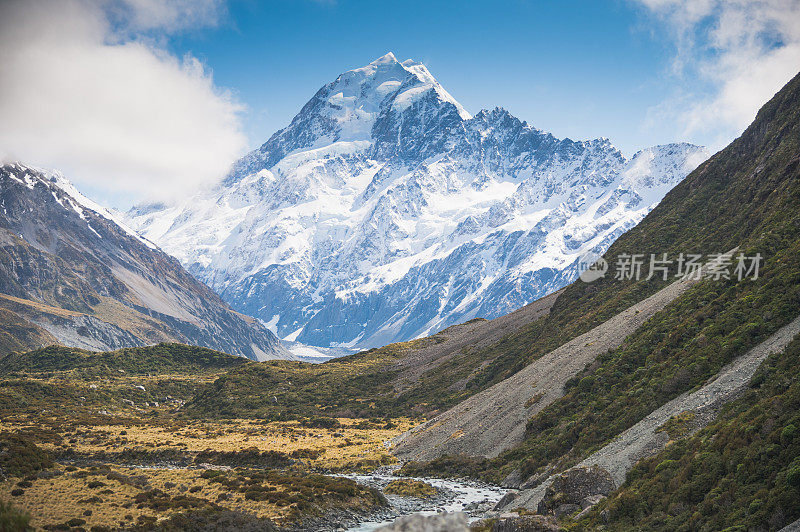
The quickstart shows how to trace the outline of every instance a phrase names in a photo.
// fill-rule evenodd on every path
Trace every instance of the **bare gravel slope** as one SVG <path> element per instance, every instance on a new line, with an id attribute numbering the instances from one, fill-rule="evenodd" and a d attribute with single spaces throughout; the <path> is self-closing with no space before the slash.
<path id="1" fill-rule="evenodd" d="M 422 347 L 413 350 L 398 362 L 401 370 L 394 385 L 400 390 L 418 381 L 422 374 L 440 365 L 455 356 L 462 354 L 464 349 L 478 350 L 488 348 L 523 327 L 546 315 L 557 298 L 564 290 L 560 290 L 535 301 L 515 311 L 491 320 L 478 319 L 452 326 L 436 334 L 435 337 L 444 338 L 441 342 L 427 343 Z"/>
<path id="2" fill-rule="evenodd" d="M 511 377 L 473 396 L 396 440 L 395 454 L 402 460 L 428 461 L 445 454 L 494 457 L 522 440 L 527 422 L 532 416 L 563 395 L 564 384 L 600 354 L 621 344 L 624 339 L 697 281 L 681 278 L 650 297 L 636 304 L 593 329 L 545 355 Z"/>

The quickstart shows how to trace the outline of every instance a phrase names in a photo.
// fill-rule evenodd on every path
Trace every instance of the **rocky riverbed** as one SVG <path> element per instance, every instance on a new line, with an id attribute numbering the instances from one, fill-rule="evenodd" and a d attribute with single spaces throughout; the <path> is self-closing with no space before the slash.
<path id="1" fill-rule="evenodd" d="M 386 494 L 390 506 L 372 514 L 365 520 L 344 530 L 356 532 L 368 532 L 391 523 L 400 516 L 415 514 L 431 515 L 443 512 L 464 512 L 472 519 L 478 520 L 490 512 L 507 491 L 502 488 L 467 479 L 448 479 L 416 478 L 436 488 L 437 492 L 435 496 L 426 498 L 408 497 Z M 382 491 L 391 481 L 406 477 L 396 477 L 391 470 L 379 470 L 372 474 L 364 475 L 343 475 L 361 484 L 377 488 Z"/>

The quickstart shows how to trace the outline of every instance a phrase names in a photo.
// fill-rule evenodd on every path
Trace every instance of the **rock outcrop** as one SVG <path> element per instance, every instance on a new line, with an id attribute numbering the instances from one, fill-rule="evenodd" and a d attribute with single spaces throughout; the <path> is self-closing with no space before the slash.
<path id="1" fill-rule="evenodd" d="M 557 516 L 566 515 L 591 506 L 598 502 L 598 497 L 605 497 L 617 487 L 609 473 L 600 467 L 575 467 L 554 478 L 552 482 L 545 491 L 544 496 L 537 506 L 537 513 L 544 515 L 551 514 Z"/>

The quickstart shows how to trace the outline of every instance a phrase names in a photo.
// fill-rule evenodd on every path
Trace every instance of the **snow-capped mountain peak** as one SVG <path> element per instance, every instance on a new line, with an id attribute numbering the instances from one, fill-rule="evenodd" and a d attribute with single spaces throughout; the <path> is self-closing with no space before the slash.
<path id="1" fill-rule="evenodd" d="M 337 79 L 321 88 L 303 107 L 287 127 L 277 132 L 264 144 L 237 162 L 225 183 L 230 183 L 260 170 L 270 168 L 283 158 L 303 151 L 322 149 L 327 153 L 343 154 L 360 150 L 377 138 L 387 141 L 378 146 L 370 146 L 376 149 L 390 150 L 406 132 L 404 128 L 407 124 L 419 124 L 418 119 L 421 113 L 429 118 L 422 123 L 431 128 L 438 122 L 470 120 L 471 116 L 438 82 L 425 66 L 412 60 L 400 63 L 391 52 L 362 67 L 344 72 Z"/>
<path id="2" fill-rule="evenodd" d="M 479 316 L 490 318 L 511 311 L 573 280 L 575 259 L 588 250 L 600 252 L 653 208 L 666 192 L 707 156 L 705 149 L 684 143 L 648 148 L 628 159 L 606 138 L 583 141 L 559 139 L 516 118 L 500 107 L 470 116 L 419 62 L 398 60 L 391 52 L 360 68 L 346 71 L 316 93 L 287 127 L 274 134 L 264 145 L 242 158 L 222 184 L 179 205 L 130 211 L 131 222 L 215 289 L 236 308 L 272 324 L 281 337 L 316 345 L 372 346 L 428 334 L 452 324 Z"/>

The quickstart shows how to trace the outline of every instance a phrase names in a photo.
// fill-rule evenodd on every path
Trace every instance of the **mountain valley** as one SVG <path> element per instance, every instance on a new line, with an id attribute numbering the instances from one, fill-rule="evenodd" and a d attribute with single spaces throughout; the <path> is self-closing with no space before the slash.
<path id="1" fill-rule="evenodd" d="M 429 525 L 456 531 L 703 530 L 792 531 L 800 519 L 800 73 L 774 95 L 740 137 L 712 156 L 692 144 L 657 146 L 627 159 L 605 139 L 582 142 L 555 139 L 500 110 L 469 115 L 418 62 L 399 62 L 390 54 L 323 87 L 286 128 L 240 161 L 222 183 L 179 205 L 142 205 L 121 217 L 85 199 L 61 175 L 10 162 L 0 171 L 0 528 L 60 530 L 417 530 Z M 295 361 L 268 327 L 294 342 L 361 350 L 321 363 Z M 598 269 L 579 270 L 579 258 L 589 254 Z"/>

